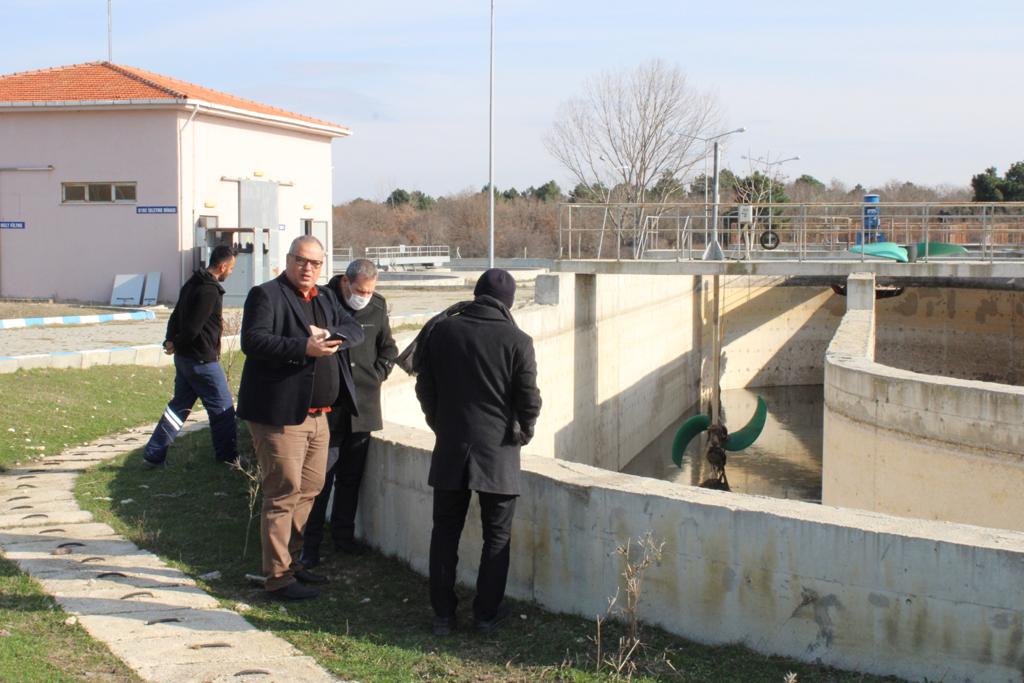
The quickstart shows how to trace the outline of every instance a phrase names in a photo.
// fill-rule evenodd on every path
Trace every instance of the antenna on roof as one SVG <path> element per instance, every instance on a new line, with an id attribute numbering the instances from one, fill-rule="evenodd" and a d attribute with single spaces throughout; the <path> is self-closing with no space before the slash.
<path id="1" fill-rule="evenodd" d="M 112 55 L 112 0 L 107 0 L 107 22 L 108 44 L 108 62 L 113 62 Z"/>

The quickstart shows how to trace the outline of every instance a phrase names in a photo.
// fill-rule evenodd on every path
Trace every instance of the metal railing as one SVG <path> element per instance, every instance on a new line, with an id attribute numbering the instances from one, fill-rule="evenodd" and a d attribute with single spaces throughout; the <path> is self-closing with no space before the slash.
<path id="1" fill-rule="evenodd" d="M 399 269 L 423 267 L 436 267 L 450 262 L 450 247 L 446 245 L 397 245 L 399 246 L 369 247 L 365 248 L 365 258 L 371 260 L 379 267 L 385 269 L 394 268 Z"/>
<path id="2" fill-rule="evenodd" d="M 884 203 L 867 205 L 859 202 L 842 203 L 766 203 L 753 205 L 753 223 L 738 223 L 739 203 L 720 203 L 719 241 L 728 259 L 790 258 L 805 259 L 867 258 L 862 254 L 849 251 L 861 243 L 889 241 L 905 245 L 923 244 L 917 255 L 919 261 L 934 258 L 993 261 L 1024 258 L 1024 202 L 982 203 Z M 624 259 L 651 258 L 699 259 L 711 237 L 711 206 L 700 203 L 655 204 L 566 204 L 559 207 L 559 259 L 609 258 Z M 939 241 L 963 246 L 968 252 L 954 257 L 930 255 L 928 245 Z M 875 227 L 867 230 L 864 213 L 866 205 L 877 211 Z M 773 236 L 765 241 L 772 248 L 763 248 L 761 238 L 769 229 L 769 214 Z"/>

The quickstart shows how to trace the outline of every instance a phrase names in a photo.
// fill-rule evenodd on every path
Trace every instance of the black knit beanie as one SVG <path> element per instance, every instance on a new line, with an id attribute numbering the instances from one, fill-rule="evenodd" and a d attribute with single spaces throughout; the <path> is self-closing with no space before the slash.
<path id="1" fill-rule="evenodd" d="M 474 296 L 488 295 L 502 302 L 507 308 L 511 309 L 514 303 L 516 286 L 515 280 L 508 271 L 498 268 L 493 268 L 485 271 L 477 281 L 474 291 Z"/>

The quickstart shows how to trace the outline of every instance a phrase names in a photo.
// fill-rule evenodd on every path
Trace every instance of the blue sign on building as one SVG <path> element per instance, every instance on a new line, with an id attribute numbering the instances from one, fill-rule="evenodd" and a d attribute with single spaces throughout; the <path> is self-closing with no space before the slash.
<path id="1" fill-rule="evenodd" d="M 177 214 L 177 206 L 136 206 L 136 214 Z"/>
<path id="2" fill-rule="evenodd" d="M 0 229 L 25 229 L 27 224 L 23 221 L 0 221 Z"/>

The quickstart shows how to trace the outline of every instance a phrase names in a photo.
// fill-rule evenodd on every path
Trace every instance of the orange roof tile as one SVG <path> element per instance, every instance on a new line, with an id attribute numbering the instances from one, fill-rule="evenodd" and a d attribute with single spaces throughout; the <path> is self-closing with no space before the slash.
<path id="1" fill-rule="evenodd" d="M 93 62 L 0 76 L 0 102 L 15 104 L 19 103 L 98 102 L 145 100 L 165 100 L 169 103 L 197 100 L 259 114 L 274 116 L 317 125 L 346 130 L 344 126 L 263 104 L 138 68 L 105 62 Z"/>

